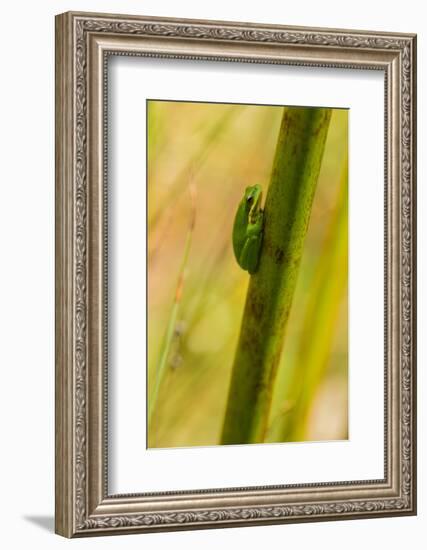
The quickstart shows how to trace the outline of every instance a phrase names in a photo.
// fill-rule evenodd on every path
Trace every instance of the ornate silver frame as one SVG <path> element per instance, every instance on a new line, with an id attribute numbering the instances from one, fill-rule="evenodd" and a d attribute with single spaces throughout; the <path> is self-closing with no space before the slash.
<path id="1" fill-rule="evenodd" d="M 416 165 L 416 35 L 308 28 L 84 13 L 66 13 L 56 17 L 56 512 L 56 532 L 66 537 L 156 531 L 405 515 L 416 514 L 416 192 L 415 187 Z M 386 289 L 385 304 L 386 340 L 385 389 L 385 479 L 273 487 L 247 487 L 230 490 L 206 490 L 149 494 L 109 495 L 107 488 L 106 418 L 105 267 L 105 137 L 106 59 L 108 55 L 133 55 L 235 62 L 295 64 L 304 66 L 362 68 L 385 72 L 385 167 Z"/>

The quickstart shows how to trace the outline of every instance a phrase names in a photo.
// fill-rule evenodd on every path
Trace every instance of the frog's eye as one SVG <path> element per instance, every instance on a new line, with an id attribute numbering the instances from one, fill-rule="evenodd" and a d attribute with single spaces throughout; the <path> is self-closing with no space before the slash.
<path id="1" fill-rule="evenodd" d="M 247 203 L 251 203 L 253 199 L 253 195 L 252 197 L 251 195 L 247 197 Z"/>

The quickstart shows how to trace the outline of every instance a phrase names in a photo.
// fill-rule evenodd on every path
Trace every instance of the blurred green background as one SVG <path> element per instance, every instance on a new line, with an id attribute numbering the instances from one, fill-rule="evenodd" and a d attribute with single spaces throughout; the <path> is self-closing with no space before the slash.
<path id="1" fill-rule="evenodd" d="M 233 256 L 231 237 L 235 211 L 247 185 L 258 183 L 267 191 L 283 107 L 159 101 L 147 101 L 148 166 L 148 401 L 152 400 L 165 333 L 169 324 L 191 219 L 195 215 L 195 222 L 179 307 L 164 375 L 148 430 L 148 447 L 177 447 L 218 444 L 222 428 L 233 360 L 243 311 L 249 275 L 239 267 Z M 336 109 L 333 113 L 307 235 L 272 404 L 267 442 L 347 439 L 348 435 L 348 197 L 348 110 Z"/>

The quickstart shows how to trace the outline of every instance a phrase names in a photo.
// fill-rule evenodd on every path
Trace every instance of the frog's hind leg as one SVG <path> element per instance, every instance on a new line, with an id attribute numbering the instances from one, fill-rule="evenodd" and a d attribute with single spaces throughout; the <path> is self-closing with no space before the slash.
<path id="1" fill-rule="evenodd" d="M 260 237 L 256 236 L 248 238 L 242 250 L 241 255 L 241 260 L 240 264 L 251 274 L 254 274 L 257 270 L 259 260 L 260 248 Z"/>

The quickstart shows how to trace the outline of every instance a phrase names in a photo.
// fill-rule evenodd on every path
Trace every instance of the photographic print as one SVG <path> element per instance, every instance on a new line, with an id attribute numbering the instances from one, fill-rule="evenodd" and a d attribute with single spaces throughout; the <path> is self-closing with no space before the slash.
<path id="1" fill-rule="evenodd" d="M 348 110 L 339 108 L 191 102 L 148 99 L 147 104 L 147 304 L 147 389 L 148 448 L 159 448 L 314 441 L 347 440 L 348 432 Z"/>

